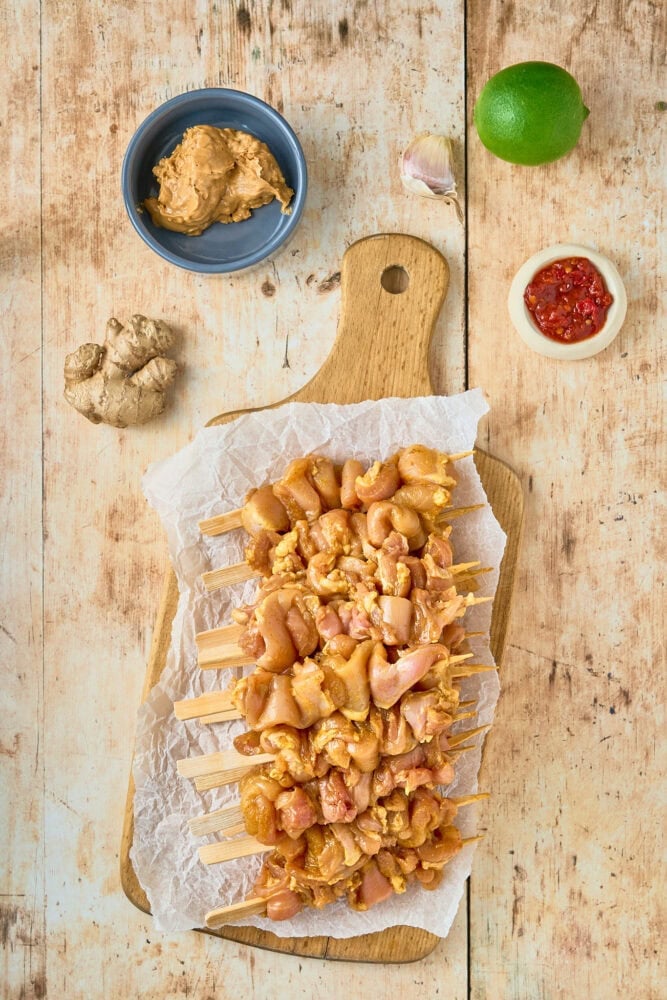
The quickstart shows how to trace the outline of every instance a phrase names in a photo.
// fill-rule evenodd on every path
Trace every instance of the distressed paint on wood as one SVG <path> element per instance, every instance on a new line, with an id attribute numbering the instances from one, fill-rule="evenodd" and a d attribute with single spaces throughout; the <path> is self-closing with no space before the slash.
<path id="1" fill-rule="evenodd" d="M 0 339 L 2 418 L 0 425 L 0 658 L 2 669 L 0 729 L 0 854 L 3 860 L 0 877 L 0 936 L 3 954 L 0 963 L 0 991 L 4 996 L 45 997 L 46 947 L 44 909 L 44 803 L 42 723 L 43 716 L 41 443 L 42 424 L 40 383 L 42 358 L 39 146 L 40 142 L 40 91 L 39 10 L 37 3 L 26 3 L 6 9 L 0 18 L 0 42 L 3 52 L 15 54 L 4 70 L 0 104 L 6 195 L 0 241 L 0 310 L 3 334 Z"/>
<path id="2" fill-rule="evenodd" d="M 431 357 L 436 389 L 455 392 L 463 383 L 463 237 L 445 210 L 404 196 L 384 156 L 422 128 L 452 133 L 463 169 L 463 5 L 317 4 L 274 2 L 71 4 L 33 0 L 3 10 L 2 134 L 8 144 L 2 259 L 2 623 L 19 643 L 0 632 L 4 664 L 2 747 L 18 753 L 2 753 L 3 835 L 3 986 L 10 997 L 215 997 L 335 996 L 343 981 L 351 997 L 467 996 L 465 912 L 461 911 L 448 940 L 416 966 L 374 968 L 278 956 L 200 935 L 164 937 L 124 899 L 117 874 L 120 822 L 138 702 L 166 555 L 158 525 L 140 497 L 140 474 L 147 463 L 180 447 L 214 412 L 281 398 L 314 374 L 333 342 L 339 245 L 378 229 L 406 230 L 434 242 L 452 264 L 452 284 Z M 522 572 L 497 725 L 487 760 L 489 777 L 512 760 L 513 782 L 484 808 L 490 831 L 477 853 L 472 888 L 471 988 L 474 998 L 557 997 L 575 981 L 592 996 L 660 996 L 660 966 L 652 951 L 665 933 L 652 873 L 658 856 L 653 823 L 633 823 L 656 805 L 652 782 L 664 767 L 653 755 L 659 592 L 650 579 L 663 554 L 652 536 L 661 440 L 656 439 L 664 310 L 654 278 L 663 270 L 659 141 L 664 125 L 655 103 L 664 99 L 664 17 L 656 4 L 554 5 L 494 1 L 468 5 L 469 99 L 493 70 L 523 58 L 551 58 L 570 66 L 594 100 L 579 154 L 541 171 L 516 171 L 485 154 L 470 131 L 470 382 L 487 388 L 492 406 L 484 447 L 520 470 L 529 499 Z M 198 278 L 162 265 L 144 248 L 125 219 L 117 183 L 122 155 L 136 124 L 161 101 L 187 88 L 228 83 L 282 104 L 316 166 L 299 248 L 311 263 L 299 290 L 288 259 L 230 280 Z M 517 264 L 537 247 L 565 236 L 593 240 L 617 260 L 632 292 L 628 322 L 615 346 L 587 367 L 567 373 L 523 353 L 519 365 L 504 308 L 504 292 Z M 169 414 L 144 429 L 122 432 L 88 425 L 61 402 L 63 356 L 82 340 L 97 339 L 108 316 L 136 311 L 164 317 L 180 334 L 179 358 L 188 364 Z M 45 434 L 46 534 L 41 546 L 41 415 Z M 628 763 L 642 771 L 630 802 L 619 791 Z M 597 840 L 581 828 L 582 817 L 607 821 L 608 838 Z M 535 844 L 535 817 L 552 825 Z M 580 412 L 589 422 L 586 438 L 575 422 Z M 40 278 L 44 279 L 44 326 L 40 318 Z M 561 929 L 572 919 L 575 938 Z"/>
<path id="3" fill-rule="evenodd" d="M 665 438 L 659 386 L 665 371 L 664 245 L 664 113 L 655 108 L 664 88 L 665 16 L 653 3 L 547 6 L 540 14 L 539 46 L 526 28 L 527 3 L 473 4 L 468 26 L 469 112 L 484 81 L 505 64 L 543 57 L 572 69 L 591 111 L 577 149 L 567 158 L 541 168 L 519 170 L 488 155 L 474 133 L 469 139 L 469 354 L 471 383 L 485 386 L 492 408 L 485 435 L 486 447 L 521 473 L 527 494 L 525 538 L 497 724 L 484 762 L 487 787 L 501 771 L 508 774 L 488 813 L 489 831 L 471 881 L 471 989 L 473 997 L 548 998 L 577 995 L 664 997 L 665 971 L 659 951 L 665 932 L 664 883 L 656 872 L 666 813 L 658 775 L 664 775 L 664 505 Z M 615 260 L 625 280 L 629 302 L 626 325 L 609 349 L 586 362 L 556 363 L 529 352 L 513 332 L 502 296 L 519 265 L 540 247 L 563 241 L 595 246 Z"/>
<path id="4" fill-rule="evenodd" d="M 442 125 L 455 135 L 462 160 L 463 61 L 461 9 L 451 19 L 434 8 L 423 12 L 422 25 L 447 52 L 444 75 L 437 74 L 408 5 L 312 12 L 308 4 L 285 4 L 106 5 L 42 5 L 42 209 L 44 290 L 45 491 L 46 713 L 42 737 L 46 763 L 46 952 L 48 988 L 68 996 L 226 995 L 225 979 L 252 996 L 273 995 L 265 976 L 304 996 L 336 979 L 321 966 L 256 953 L 246 947 L 193 934 L 171 942 L 155 935 L 150 921 L 132 909 L 119 889 L 118 866 L 120 824 L 139 696 L 166 556 L 161 530 L 140 494 L 140 474 L 149 462 L 173 451 L 221 409 L 273 401 L 292 392 L 316 372 L 333 342 L 339 303 L 337 274 L 343 249 L 357 237 L 386 229 L 424 234 L 454 262 L 450 298 L 435 335 L 431 367 L 437 389 L 454 391 L 463 385 L 463 233 L 452 210 L 402 195 L 396 165 L 399 148 L 417 130 Z M 161 101 L 190 87 L 225 84 L 246 88 L 280 107 L 299 133 L 312 166 L 308 206 L 298 235 L 285 252 L 264 268 L 229 278 L 205 278 L 168 267 L 143 246 L 126 220 L 118 186 L 123 151 L 136 125 Z M 61 402 L 63 356 L 83 341 L 98 339 L 110 314 L 124 318 L 136 310 L 168 320 L 179 334 L 177 357 L 185 365 L 170 412 L 153 425 L 121 432 L 88 424 Z M 467 990 L 465 909 L 429 975 L 459 997 Z M 378 981 L 370 973 L 353 970 L 349 986 L 361 997 Z M 390 975 L 411 989 L 416 971 L 398 967 Z M 415 87 L 418 103 L 403 99 Z M 393 108 L 385 97 L 402 98 Z"/>

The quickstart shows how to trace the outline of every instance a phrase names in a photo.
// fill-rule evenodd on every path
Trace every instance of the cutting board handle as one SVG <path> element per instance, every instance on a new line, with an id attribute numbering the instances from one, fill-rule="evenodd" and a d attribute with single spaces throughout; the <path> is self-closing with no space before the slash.
<path id="1" fill-rule="evenodd" d="M 344 254 L 341 269 L 341 309 L 337 335 L 332 351 L 315 377 L 293 397 L 301 401 L 350 403 L 393 396 L 405 397 L 431 394 L 432 386 L 428 371 L 428 356 L 431 337 L 448 289 L 449 268 L 445 259 L 433 246 L 416 237 L 400 234 L 379 234 L 356 241 Z"/>
<path id="2" fill-rule="evenodd" d="M 400 234 L 379 234 L 356 241 L 344 252 L 341 268 L 341 308 L 336 340 L 324 364 L 311 381 L 286 400 L 274 404 L 291 401 L 346 404 L 395 396 L 406 397 L 432 394 L 432 386 L 428 370 L 429 343 L 449 285 L 449 267 L 443 256 L 432 246 L 419 238 Z M 208 426 L 225 423 L 251 410 L 239 410 L 224 413 L 210 420 Z"/>

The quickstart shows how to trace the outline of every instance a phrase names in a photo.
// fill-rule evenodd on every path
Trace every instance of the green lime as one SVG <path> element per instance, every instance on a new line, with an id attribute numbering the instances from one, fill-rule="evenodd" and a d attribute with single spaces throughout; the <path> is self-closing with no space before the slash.
<path id="1" fill-rule="evenodd" d="M 583 123 L 589 113 L 583 102 L 580 88 L 574 78 L 564 69 L 551 63 L 532 61 L 509 66 L 496 74 L 486 83 L 475 105 L 473 119 L 482 143 L 496 156 L 512 163 L 526 165 L 537 165 L 553 161 L 567 154 L 577 144 Z"/>

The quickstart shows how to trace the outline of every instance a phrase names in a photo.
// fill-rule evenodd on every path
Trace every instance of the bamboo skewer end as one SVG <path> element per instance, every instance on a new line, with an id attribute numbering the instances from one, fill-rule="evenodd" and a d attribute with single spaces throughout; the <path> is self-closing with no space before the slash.
<path id="1" fill-rule="evenodd" d="M 237 528 L 242 527 L 242 509 L 239 508 L 228 512 L 198 521 L 198 526 L 202 534 L 210 536 L 216 536 Z"/>
<path id="2" fill-rule="evenodd" d="M 266 915 L 266 899 L 255 897 L 239 903 L 209 911 L 205 917 L 205 927 L 210 930 L 215 930 L 232 922 L 248 917 Z"/>

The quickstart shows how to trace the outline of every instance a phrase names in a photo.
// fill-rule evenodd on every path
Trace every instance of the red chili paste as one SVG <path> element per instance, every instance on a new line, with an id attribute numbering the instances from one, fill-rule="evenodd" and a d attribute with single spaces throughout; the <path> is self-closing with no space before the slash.
<path id="1" fill-rule="evenodd" d="M 573 257 L 556 261 L 536 273 L 524 291 L 524 302 L 541 332 L 551 339 L 561 342 L 570 343 L 581 341 L 598 333 L 604 325 L 609 307 L 614 300 L 607 290 L 601 275 L 591 261 L 584 257 Z"/>

